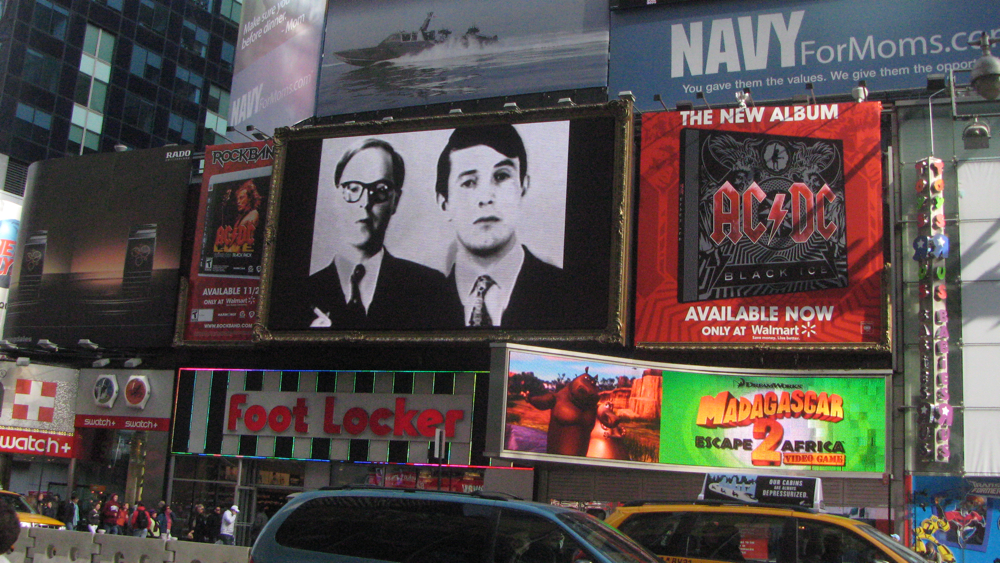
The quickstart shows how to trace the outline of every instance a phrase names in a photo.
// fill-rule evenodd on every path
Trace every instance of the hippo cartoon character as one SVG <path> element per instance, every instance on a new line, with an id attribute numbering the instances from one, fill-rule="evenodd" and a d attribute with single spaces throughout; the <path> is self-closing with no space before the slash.
<path id="1" fill-rule="evenodd" d="M 577 456 L 586 456 L 598 415 L 599 392 L 596 385 L 596 379 L 588 373 L 589 368 L 585 368 L 584 373 L 579 375 L 568 384 L 556 392 L 533 396 L 524 394 L 528 403 L 539 410 L 551 410 L 547 436 L 547 453 Z"/>

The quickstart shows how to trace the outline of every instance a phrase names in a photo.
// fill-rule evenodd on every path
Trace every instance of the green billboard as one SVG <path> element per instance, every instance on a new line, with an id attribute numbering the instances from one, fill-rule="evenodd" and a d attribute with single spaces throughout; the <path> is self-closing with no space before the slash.
<path id="1" fill-rule="evenodd" d="M 783 372 L 770 375 L 756 370 L 751 374 L 734 370 L 730 373 L 663 370 L 664 390 L 662 402 L 660 463 L 712 467 L 839 471 L 852 472 L 883 472 L 885 468 L 886 393 L 884 376 L 807 374 L 803 372 Z"/>
<path id="2" fill-rule="evenodd" d="M 492 449 L 499 457 L 642 468 L 660 467 L 695 472 L 729 469 L 757 472 L 804 471 L 880 474 L 886 471 L 887 370 L 769 370 L 707 367 L 660 363 L 511 344 L 495 345 L 491 375 L 491 405 L 504 405 L 493 413 Z"/>

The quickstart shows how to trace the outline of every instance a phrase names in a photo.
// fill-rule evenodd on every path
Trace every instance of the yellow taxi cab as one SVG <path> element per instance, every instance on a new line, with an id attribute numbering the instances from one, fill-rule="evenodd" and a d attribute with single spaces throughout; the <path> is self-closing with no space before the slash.
<path id="1" fill-rule="evenodd" d="M 607 523 L 624 533 L 668 563 L 926 563 L 925 559 L 884 533 L 863 522 L 799 507 L 740 503 L 725 501 L 701 501 L 686 503 L 640 502 L 623 505 L 606 519 Z"/>
<path id="2" fill-rule="evenodd" d="M 18 493 L 6 490 L 0 490 L 0 500 L 8 505 L 17 512 L 22 528 L 27 527 L 43 527 L 48 528 L 61 529 L 65 527 L 63 523 L 53 518 L 40 514 Z"/>

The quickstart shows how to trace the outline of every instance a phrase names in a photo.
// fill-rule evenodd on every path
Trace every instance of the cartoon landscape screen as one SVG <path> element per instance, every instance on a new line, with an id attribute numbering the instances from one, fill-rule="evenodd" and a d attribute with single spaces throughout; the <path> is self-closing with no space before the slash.
<path id="1" fill-rule="evenodd" d="M 570 456 L 594 465 L 657 464 L 691 468 L 778 469 L 825 472 L 883 473 L 886 466 L 886 371 L 751 370 L 647 363 L 507 344 L 506 372 L 494 373 L 506 381 L 501 391 L 506 401 L 502 451 L 512 457 L 535 458 Z"/>
<path id="2" fill-rule="evenodd" d="M 507 387 L 507 401 L 504 449 L 528 453 L 564 455 L 602 459 L 654 463 L 658 461 L 662 376 L 658 370 L 511 351 Z"/>

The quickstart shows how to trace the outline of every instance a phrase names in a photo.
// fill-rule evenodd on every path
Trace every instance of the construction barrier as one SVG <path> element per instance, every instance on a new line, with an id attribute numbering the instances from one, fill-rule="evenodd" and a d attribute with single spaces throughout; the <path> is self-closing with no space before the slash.
<path id="1" fill-rule="evenodd" d="M 43 528 L 23 528 L 8 557 L 9 563 L 248 563 L 250 548 L 174 540 L 165 541 L 157 538 L 140 538 L 128 536 L 81 532 Z"/>

